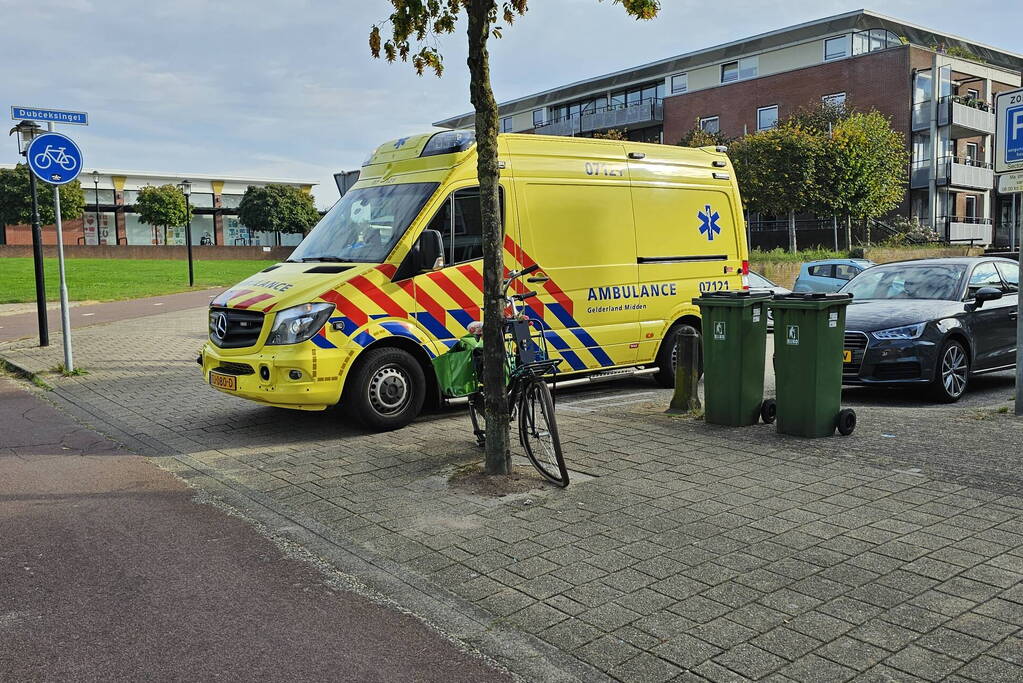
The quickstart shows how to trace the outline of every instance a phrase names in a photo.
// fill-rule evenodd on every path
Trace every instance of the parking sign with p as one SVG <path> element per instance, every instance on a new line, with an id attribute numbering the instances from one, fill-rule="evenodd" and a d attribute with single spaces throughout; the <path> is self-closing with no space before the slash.
<path id="1" fill-rule="evenodd" d="M 998 94 L 996 104 L 995 173 L 1004 173 L 1023 169 L 1023 88 Z"/>

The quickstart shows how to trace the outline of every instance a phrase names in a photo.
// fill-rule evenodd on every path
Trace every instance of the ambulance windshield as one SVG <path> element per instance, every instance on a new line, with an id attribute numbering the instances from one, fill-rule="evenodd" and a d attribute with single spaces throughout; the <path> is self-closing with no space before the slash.
<path id="1" fill-rule="evenodd" d="M 326 261 L 376 263 L 383 262 L 437 188 L 439 183 L 408 183 L 351 190 L 330 209 L 292 254 L 289 261 Z"/>

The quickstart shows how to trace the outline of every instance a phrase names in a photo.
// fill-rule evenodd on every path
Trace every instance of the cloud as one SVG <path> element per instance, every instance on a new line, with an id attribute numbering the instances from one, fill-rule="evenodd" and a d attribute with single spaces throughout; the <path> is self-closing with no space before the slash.
<path id="1" fill-rule="evenodd" d="M 432 121 L 470 110 L 463 28 L 439 40 L 447 64 L 444 78 L 417 77 L 408 64 L 391 64 L 370 58 L 367 39 L 370 26 L 384 18 L 390 5 L 384 0 L 343 0 L 330 3 L 312 0 L 220 0 L 180 0 L 175 3 L 81 0 L 0 0 L 0 14 L 9 28 L 0 51 L 0 83 L 11 104 L 88 110 L 92 125 L 68 131 L 80 139 L 89 164 L 108 168 L 317 178 L 321 185 L 315 192 L 322 207 L 337 198 L 332 172 L 357 168 L 368 152 L 384 140 L 430 129 Z M 510 99 L 571 82 L 851 9 L 841 0 L 766 5 L 760 0 L 708 3 L 704 0 L 669 0 L 655 21 L 638 22 L 627 17 L 619 4 L 589 0 L 534 0 L 528 13 L 491 45 L 493 86 L 499 99 Z M 889 0 L 882 10 L 888 14 L 1019 51 L 1017 32 L 1023 11 L 1014 5 L 977 0 L 969 4 L 937 0 Z M 46 26 L 45 40 L 63 49 L 40 49 L 38 26 Z"/>

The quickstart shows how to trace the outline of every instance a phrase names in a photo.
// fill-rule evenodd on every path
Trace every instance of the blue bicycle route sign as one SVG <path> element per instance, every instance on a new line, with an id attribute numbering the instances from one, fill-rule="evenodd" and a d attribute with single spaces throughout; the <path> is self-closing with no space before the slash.
<path id="1" fill-rule="evenodd" d="M 31 107 L 11 106 L 11 116 L 13 120 L 28 120 L 41 121 L 51 123 L 55 123 L 79 125 L 88 125 L 88 113 L 82 112 L 35 108 Z"/>
<path id="2" fill-rule="evenodd" d="M 31 170 L 39 179 L 52 184 L 65 184 L 75 179 L 81 171 L 83 161 L 81 152 L 77 145 L 67 136 L 57 133 L 50 132 L 36 137 L 29 146 L 26 157 Z"/>

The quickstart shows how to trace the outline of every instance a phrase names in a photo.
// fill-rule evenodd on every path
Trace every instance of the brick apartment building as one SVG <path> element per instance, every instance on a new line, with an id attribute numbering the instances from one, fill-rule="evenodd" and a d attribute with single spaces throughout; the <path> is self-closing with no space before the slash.
<path id="1" fill-rule="evenodd" d="M 855 109 L 876 109 L 890 119 L 894 128 L 903 134 L 911 156 L 909 191 L 901 213 L 916 216 L 950 240 L 973 240 L 984 244 L 1007 243 L 1011 229 L 1009 199 L 997 196 L 991 164 L 994 127 L 993 95 L 1020 86 L 1023 56 L 860 9 L 570 84 L 500 104 L 502 132 L 587 136 L 613 128 L 627 131 L 629 140 L 675 144 L 694 125 L 732 137 L 775 126 L 779 120 L 811 102 L 846 103 Z M 459 128 L 473 125 L 470 113 L 436 122 L 439 127 Z"/>
<path id="2" fill-rule="evenodd" d="M 79 177 L 85 196 L 85 210 L 82 218 L 64 222 L 63 229 L 64 244 L 127 246 L 158 245 L 185 245 L 184 227 L 163 229 L 141 223 L 133 207 L 139 191 L 143 186 L 178 185 L 187 179 L 190 184 L 189 201 L 192 208 L 191 232 L 193 244 L 217 246 L 296 246 L 303 236 L 298 234 L 274 234 L 249 230 L 238 219 L 238 206 L 248 186 L 260 187 L 273 183 L 295 186 L 309 193 L 316 181 L 288 180 L 90 169 L 83 171 Z M 0 244 L 28 245 L 32 243 L 30 225 L 0 226 Z M 43 244 L 56 244 L 56 234 L 54 226 L 43 226 Z M 11 168 L 12 164 L 0 164 L 0 168 Z"/>

